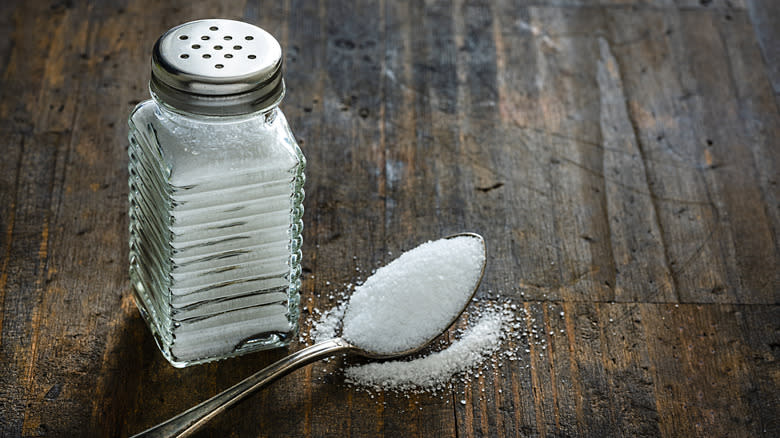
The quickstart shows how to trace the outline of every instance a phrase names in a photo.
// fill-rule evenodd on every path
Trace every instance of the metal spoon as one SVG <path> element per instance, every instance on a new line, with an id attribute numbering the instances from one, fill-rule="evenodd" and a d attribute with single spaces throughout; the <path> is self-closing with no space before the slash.
<path id="1" fill-rule="evenodd" d="M 277 361 L 217 395 L 162 423 L 136 435 L 131 438 L 154 437 L 167 438 L 189 436 L 217 415 L 255 391 L 260 389 L 291 372 L 305 365 L 323 358 L 344 353 L 375 359 L 383 359 L 396 358 L 414 353 L 424 348 L 445 331 L 457 320 L 473 297 L 484 275 L 486 256 L 482 264 L 480 274 L 474 285 L 471 293 L 463 308 L 456 314 L 443 330 L 419 345 L 408 350 L 389 354 L 381 354 L 363 349 L 353 345 L 343 338 L 335 338 L 305 348 Z M 445 237 L 447 239 L 468 236 L 479 239 L 484 253 L 485 245 L 483 237 L 474 233 L 461 233 Z"/>

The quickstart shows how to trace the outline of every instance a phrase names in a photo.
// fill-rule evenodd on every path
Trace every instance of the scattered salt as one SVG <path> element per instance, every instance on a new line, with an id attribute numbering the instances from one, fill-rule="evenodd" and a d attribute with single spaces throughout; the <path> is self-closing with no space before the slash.
<path id="1" fill-rule="evenodd" d="M 342 337 L 359 347 L 380 354 L 392 354 L 406 351 L 424 344 L 447 328 L 468 302 L 481 274 L 485 260 L 484 246 L 480 238 L 467 235 L 425 243 L 405 253 L 389 264 L 379 269 L 361 285 L 355 289 L 343 318 L 343 332 Z"/>
<path id="2" fill-rule="evenodd" d="M 546 339 L 538 334 L 548 334 L 538 326 L 545 323 L 530 316 L 535 311 L 532 303 L 528 310 L 506 298 L 499 298 L 503 292 L 498 291 L 497 296 L 474 300 L 469 307 L 467 329 L 453 331 L 454 342 L 442 339 L 422 354 L 410 359 L 362 365 L 347 365 L 342 370 L 348 383 L 365 390 L 374 398 L 374 391 L 390 391 L 409 397 L 409 393 L 428 392 L 435 394 L 456 389 L 454 378 L 458 375 L 462 385 L 490 374 L 483 366 L 492 366 L 497 373 L 507 361 L 527 361 L 524 368 L 530 368 L 535 360 L 529 357 L 532 345 L 540 346 L 538 358 L 544 358 Z M 399 302 L 384 295 L 397 294 L 411 301 L 420 300 L 420 295 L 444 293 L 438 286 L 445 280 L 437 278 L 442 266 L 418 260 L 423 266 L 404 266 L 410 258 L 405 254 L 391 264 L 376 271 L 376 278 L 369 277 L 364 285 L 356 287 L 352 298 L 346 299 L 354 284 L 343 284 L 344 290 L 330 294 L 339 296 L 332 308 L 322 312 L 315 308 L 310 315 L 311 330 L 308 336 L 302 335 L 302 341 L 321 342 L 338 336 L 346 313 L 360 309 L 360 314 L 369 315 L 369 321 L 354 322 L 367 324 L 374 343 L 387 342 L 385 336 L 396 337 L 399 332 L 408 337 L 406 327 L 398 323 L 399 317 L 407 325 L 422 324 L 423 329 L 430 324 L 431 314 L 443 311 L 436 306 L 446 305 L 451 295 L 442 295 L 438 301 L 428 300 L 418 301 L 416 307 L 428 306 L 421 319 L 411 315 L 416 306 L 408 302 Z M 415 274 L 419 275 L 422 270 L 431 275 L 417 282 L 426 284 L 427 289 L 399 276 Z M 437 254 L 438 261 L 447 258 L 447 265 L 451 264 L 453 259 L 463 258 L 460 252 L 448 251 L 445 255 Z M 397 286 L 388 286 L 384 281 L 394 281 Z M 354 298 L 366 293 L 373 297 Z M 454 314 L 443 323 L 446 328 Z M 439 327 L 433 335 L 444 329 Z M 419 254 L 411 258 L 423 258 Z M 410 292 L 413 286 L 417 292 Z M 554 332 L 550 331 L 551 341 Z M 357 343 L 353 335 L 352 342 Z"/>
<path id="3" fill-rule="evenodd" d="M 337 337 L 346 304 L 343 303 L 324 312 L 319 320 L 313 323 L 313 327 L 311 331 L 310 337 L 318 342 Z"/>

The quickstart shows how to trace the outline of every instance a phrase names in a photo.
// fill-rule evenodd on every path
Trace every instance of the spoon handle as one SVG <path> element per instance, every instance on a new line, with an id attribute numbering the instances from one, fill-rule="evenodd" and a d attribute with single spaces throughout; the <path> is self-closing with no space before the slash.
<path id="1" fill-rule="evenodd" d="M 131 438 L 146 438 L 157 437 L 161 438 L 180 437 L 185 437 L 190 435 L 211 419 L 251 393 L 261 388 L 292 371 L 300 367 L 322 358 L 355 348 L 341 339 L 336 338 L 307 347 L 279 360 L 213 397 L 166 421 L 134 436 Z"/>

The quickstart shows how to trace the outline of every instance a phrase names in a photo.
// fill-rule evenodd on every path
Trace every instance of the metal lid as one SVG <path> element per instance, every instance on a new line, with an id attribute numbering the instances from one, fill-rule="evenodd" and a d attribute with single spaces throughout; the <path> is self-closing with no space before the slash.
<path id="1" fill-rule="evenodd" d="M 262 110 L 278 104 L 282 99 L 285 89 L 282 74 L 282 56 L 281 47 L 274 37 L 259 27 L 239 21 L 220 19 L 208 19 L 189 22 L 173 28 L 161 36 L 154 46 L 152 60 L 151 91 L 167 104 L 183 111 L 207 115 L 239 115 Z"/>

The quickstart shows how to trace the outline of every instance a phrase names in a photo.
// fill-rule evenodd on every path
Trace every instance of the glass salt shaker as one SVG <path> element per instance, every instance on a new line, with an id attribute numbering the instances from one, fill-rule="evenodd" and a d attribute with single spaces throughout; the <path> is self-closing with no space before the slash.
<path id="1" fill-rule="evenodd" d="M 238 355 L 253 351 L 287 345 L 298 330 L 305 159 L 278 105 L 284 96 L 281 46 L 269 33 L 253 25 L 232 20 L 210 19 L 190 22 L 171 29 L 159 38 L 153 49 L 150 89 L 152 98 L 137 105 L 129 119 L 130 276 L 137 305 L 165 357 L 177 368 Z"/>

